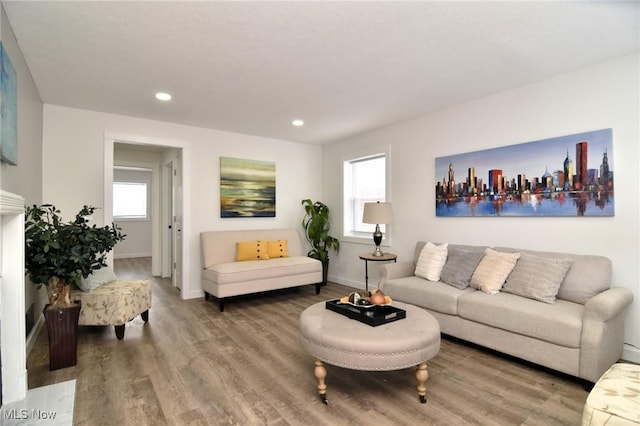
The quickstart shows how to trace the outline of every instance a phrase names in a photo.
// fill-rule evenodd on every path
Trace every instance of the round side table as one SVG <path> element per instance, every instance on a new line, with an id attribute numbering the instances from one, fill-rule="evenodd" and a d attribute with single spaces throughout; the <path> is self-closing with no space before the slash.
<path id="1" fill-rule="evenodd" d="M 368 262 L 371 261 L 375 262 L 384 261 L 390 261 L 397 262 L 397 255 L 392 253 L 385 253 L 381 256 L 377 256 L 371 253 L 364 253 L 359 255 L 360 259 L 365 261 L 365 288 L 368 292 Z"/>

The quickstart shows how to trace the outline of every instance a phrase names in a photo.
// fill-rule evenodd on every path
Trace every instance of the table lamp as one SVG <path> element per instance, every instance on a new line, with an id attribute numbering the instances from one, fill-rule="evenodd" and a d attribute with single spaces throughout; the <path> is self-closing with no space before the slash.
<path id="1" fill-rule="evenodd" d="M 371 254 L 374 256 L 383 256 L 380 246 L 383 235 L 379 228 L 379 224 L 390 224 L 392 221 L 392 212 L 390 203 L 375 202 L 375 203 L 364 203 L 363 223 L 372 224 L 376 225 L 373 235 L 373 239 L 377 249 Z"/>

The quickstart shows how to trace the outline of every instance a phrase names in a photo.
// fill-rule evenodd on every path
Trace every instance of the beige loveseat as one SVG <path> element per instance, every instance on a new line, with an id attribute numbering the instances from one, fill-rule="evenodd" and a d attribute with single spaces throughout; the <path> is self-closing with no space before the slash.
<path id="1" fill-rule="evenodd" d="M 380 288 L 395 300 L 410 303 L 426 309 L 439 321 L 442 333 L 471 342 L 595 383 L 609 367 L 619 360 L 623 350 L 624 312 L 633 299 L 632 291 L 622 287 L 611 288 L 611 262 L 607 257 L 545 252 L 507 248 L 493 248 L 498 253 L 521 253 L 514 269 L 509 274 L 504 287 L 494 294 L 466 286 L 486 253 L 486 247 L 448 244 L 448 255 L 440 276 L 435 282 L 414 275 L 425 242 L 417 242 L 414 260 L 382 265 Z M 549 275 L 552 263 L 560 260 L 569 262 L 568 271 L 558 280 L 559 288 L 546 303 L 533 297 L 540 288 L 542 279 Z M 519 262 L 521 266 L 517 274 L 521 283 L 530 277 L 532 291 L 528 296 L 506 292 L 507 285 L 516 272 Z"/>
<path id="2" fill-rule="evenodd" d="M 220 312 L 224 310 L 224 300 L 229 297 L 272 290 L 312 284 L 316 285 L 316 295 L 320 292 L 322 280 L 322 263 L 318 260 L 307 257 L 302 245 L 300 234 L 294 229 L 270 229 L 264 230 L 209 231 L 200 233 L 201 241 L 202 269 L 201 281 L 206 301 L 212 295 L 218 299 Z M 282 255 L 256 257 L 255 260 L 238 260 L 240 245 L 249 246 L 260 241 L 263 245 L 257 247 L 258 253 L 266 253 L 261 248 L 267 247 L 267 243 L 279 242 L 283 248 Z"/>

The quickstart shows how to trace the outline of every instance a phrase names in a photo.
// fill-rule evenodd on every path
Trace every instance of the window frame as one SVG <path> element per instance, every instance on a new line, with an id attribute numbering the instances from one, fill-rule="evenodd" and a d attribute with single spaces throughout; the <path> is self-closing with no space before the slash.
<path id="1" fill-rule="evenodd" d="M 112 198 L 114 198 L 112 209 L 115 208 L 115 186 L 119 184 L 122 185 L 144 185 L 146 190 L 146 211 L 145 216 L 121 215 L 123 216 L 116 215 L 114 211 L 112 211 L 112 217 L 114 222 L 122 222 L 149 221 L 152 219 L 151 214 L 151 181 L 149 180 L 127 178 L 125 179 L 121 178 L 119 179 L 114 179 L 112 183 Z M 140 169 L 140 171 L 148 171 L 144 170 Z"/>
<path id="2" fill-rule="evenodd" d="M 371 160 L 382 157 L 385 159 L 385 198 L 380 202 L 391 202 L 391 182 L 390 178 L 391 174 L 391 150 L 389 145 L 383 148 L 372 148 L 351 155 L 343 156 L 341 163 L 342 181 L 342 226 L 341 239 L 347 242 L 366 245 L 373 244 L 373 231 L 357 231 L 351 230 L 349 224 L 355 220 L 353 216 L 355 213 L 352 201 L 353 187 L 352 175 L 348 171 L 348 165 L 371 159 Z M 380 224 L 383 234 L 383 239 L 381 246 L 389 247 L 391 244 L 392 229 L 390 224 Z M 361 221 L 362 217 L 356 219 Z"/>

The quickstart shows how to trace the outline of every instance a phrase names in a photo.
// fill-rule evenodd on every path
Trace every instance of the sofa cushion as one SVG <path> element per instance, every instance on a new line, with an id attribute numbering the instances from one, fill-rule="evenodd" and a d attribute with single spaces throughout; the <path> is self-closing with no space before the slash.
<path id="1" fill-rule="evenodd" d="M 268 252 L 268 245 L 267 241 L 248 241 L 244 242 L 236 242 L 236 261 L 265 260 L 269 259 Z"/>
<path id="2" fill-rule="evenodd" d="M 495 295 L 489 295 L 480 291 L 476 291 L 459 296 L 458 302 L 458 314 L 462 318 L 518 334 L 535 338 L 570 348 L 579 348 L 581 338 L 583 305 L 571 302 L 559 300 L 554 304 L 547 304 L 519 296 L 503 292 Z"/>
<path id="3" fill-rule="evenodd" d="M 553 252 L 548 252 L 529 250 L 525 250 L 507 247 L 496 247 L 495 250 L 503 252 L 516 252 L 527 253 L 539 256 L 554 258 L 571 258 L 573 262 L 562 283 L 558 291 L 557 298 L 577 303 L 584 304 L 594 296 L 610 288 L 611 286 L 612 267 L 611 260 L 604 256 L 588 255 L 581 255 Z"/>
<path id="4" fill-rule="evenodd" d="M 313 272 L 323 269 L 320 261 L 304 256 L 293 256 L 293 257 L 269 259 L 270 260 L 257 260 L 238 262 L 232 262 L 219 264 L 203 270 L 202 276 L 207 279 L 220 285 L 263 279 L 282 277 Z"/>
<path id="5" fill-rule="evenodd" d="M 468 292 L 475 292 L 476 290 L 469 288 L 462 290 L 453 287 L 442 282 L 431 282 L 415 276 L 393 279 L 385 282 L 384 287 L 384 292 L 394 300 L 412 304 L 430 310 L 451 315 L 458 315 L 458 310 L 457 300 L 460 296 Z"/>
<path id="6" fill-rule="evenodd" d="M 537 256 L 527 253 L 521 253 L 521 255 L 503 287 L 502 291 L 518 295 L 547 303 L 554 303 L 560 286 L 569 268 L 571 267 L 572 259 L 568 258 L 552 258 Z"/>
<path id="7" fill-rule="evenodd" d="M 470 282 L 470 286 L 489 294 L 495 294 L 499 292 L 508 276 L 513 269 L 520 255 L 519 253 L 504 253 L 498 252 L 490 248 L 486 248 L 485 253 L 472 275 Z"/>
<path id="8" fill-rule="evenodd" d="M 423 248 L 416 264 L 415 275 L 419 277 L 424 278 L 430 281 L 439 281 L 441 272 L 447 258 L 447 243 L 439 245 L 428 242 Z"/>
<path id="9" fill-rule="evenodd" d="M 288 240 L 276 240 L 274 241 L 268 241 L 268 254 L 269 258 L 276 258 L 289 257 L 288 248 Z"/>
<path id="10" fill-rule="evenodd" d="M 447 259 L 440 276 L 440 280 L 445 283 L 455 287 L 459 289 L 463 289 L 469 287 L 472 274 L 480 261 L 483 258 L 485 247 L 470 248 L 464 248 L 454 245 L 449 245 Z"/>

